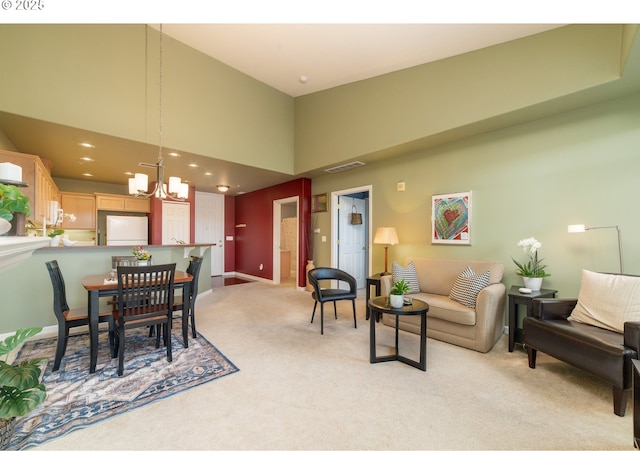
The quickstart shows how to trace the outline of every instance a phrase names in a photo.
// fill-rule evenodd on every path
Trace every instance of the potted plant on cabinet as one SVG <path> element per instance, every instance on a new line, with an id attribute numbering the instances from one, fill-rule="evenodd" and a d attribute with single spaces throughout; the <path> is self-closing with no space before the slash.
<path id="1" fill-rule="evenodd" d="M 9 235 L 26 236 L 26 218 L 31 214 L 29 197 L 25 196 L 17 186 L 0 184 L 0 218 L 4 219 L 12 224 L 11 230 L 9 231 Z"/>
<path id="2" fill-rule="evenodd" d="M 401 308 L 404 304 L 404 294 L 408 292 L 410 288 L 406 281 L 402 279 L 395 282 L 392 287 L 390 291 L 389 299 L 390 305 L 394 308 Z"/>
<path id="3" fill-rule="evenodd" d="M 40 381 L 42 363 L 47 362 L 47 358 L 36 358 L 9 365 L 5 360 L 0 360 L 0 449 L 5 449 L 10 441 L 15 423 L 17 417 L 25 416 L 42 403 L 46 397 L 46 388 Z M 39 333 L 43 329 L 40 327 L 18 329 L 15 334 L 0 342 L 0 356 L 6 356 L 20 345 L 27 339 Z"/>
<path id="4" fill-rule="evenodd" d="M 65 230 L 61 229 L 52 229 L 46 234 L 51 238 L 50 245 L 51 246 L 55 247 L 59 246 L 59 244 L 61 237 L 65 232 Z"/>

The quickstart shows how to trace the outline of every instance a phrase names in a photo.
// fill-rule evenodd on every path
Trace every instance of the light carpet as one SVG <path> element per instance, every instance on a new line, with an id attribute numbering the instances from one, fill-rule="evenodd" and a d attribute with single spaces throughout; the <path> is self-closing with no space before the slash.
<path id="1" fill-rule="evenodd" d="M 213 293 L 198 299 L 196 306 L 198 330 L 219 347 L 242 371 L 117 416 L 42 445 L 40 449 L 218 449 L 229 450 L 292 449 L 319 450 L 404 449 L 561 449 L 633 449 L 632 409 L 630 403 L 625 418 L 614 416 L 610 386 L 549 356 L 539 355 L 537 369 L 528 368 L 526 353 L 519 347 L 509 354 L 506 334 L 487 355 L 431 339 L 427 343 L 427 372 L 396 362 L 369 364 L 369 323 L 365 319 L 364 292 L 357 299 L 358 329 L 354 328 L 350 302 L 338 302 L 338 320 L 334 319 L 332 309 L 325 309 L 325 335 L 320 335 L 318 312 L 314 324 L 310 324 L 313 302 L 309 293 L 286 287 L 256 282 L 213 289 Z M 417 357 L 418 343 L 416 334 L 400 333 L 401 351 Z M 385 344 L 393 344 L 393 329 L 378 323 L 379 353 L 386 352 Z"/>
<path id="2" fill-rule="evenodd" d="M 26 342 L 17 356 L 16 361 L 38 357 L 50 357 L 42 381 L 47 388 L 47 397 L 44 403 L 17 423 L 10 449 L 20 449 L 58 438 L 78 428 L 86 427 L 131 410 L 238 371 L 237 367 L 232 363 L 201 335 L 196 339 L 190 339 L 188 348 L 184 349 L 181 337 L 181 319 L 175 319 L 172 337 L 172 362 L 167 362 L 165 346 L 155 347 L 155 337 L 148 337 L 148 330 L 144 328 L 128 330 L 126 336 L 124 376 L 117 376 L 118 358 L 110 359 L 107 331 L 103 329 L 99 335 L 98 365 L 94 374 L 89 374 L 89 333 L 70 336 L 66 352 L 58 372 L 51 372 L 57 341 L 55 337 Z"/>

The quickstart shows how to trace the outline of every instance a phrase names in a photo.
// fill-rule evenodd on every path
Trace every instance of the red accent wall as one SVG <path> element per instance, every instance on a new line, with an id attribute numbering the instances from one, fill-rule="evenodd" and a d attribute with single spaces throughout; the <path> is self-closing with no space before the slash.
<path id="1" fill-rule="evenodd" d="M 235 231 L 235 267 L 234 271 L 267 279 L 273 279 L 273 204 L 275 200 L 299 196 L 299 233 L 300 241 L 299 245 L 300 253 L 298 263 L 298 286 L 306 286 L 306 280 L 305 268 L 307 257 L 307 250 L 306 241 L 310 220 L 311 180 L 307 178 L 302 178 L 235 197 L 235 221 L 232 226 Z M 235 227 L 245 223 L 247 227 Z M 259 269 L 260 264 L 264 265 L 263 270 Z M 228 256 L 225 252 L 225 264 Z M 225 228 L 230 226 L 227 221 Z"/>

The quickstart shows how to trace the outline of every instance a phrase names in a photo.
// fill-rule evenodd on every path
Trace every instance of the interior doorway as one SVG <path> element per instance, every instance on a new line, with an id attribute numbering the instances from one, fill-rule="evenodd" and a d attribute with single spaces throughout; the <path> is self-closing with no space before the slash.
<path id="1" fill-rule="evenodd" d="M 276 284 L 285 284 L 293 287 L 297 286 L 299 244 L 298 229 L 299 231 L 299 197 L 296 196 L 288 198 L 275 200 L 273 208 L 274 209 L 273 240 L 273 282 Z"/>
<path id="2" fill-rule="evenodd" d="M 331 252 L 332 266 L 346 271 L 356 279 L 358 288 L 364 288 L 367 277 L 371 270 L 371 255 L 370 251 L 371 241 L 371 203 L 372 189 L 371 185 L 334 192 L 332 194 L 331 226 L 333 239 Z M 353 220 L 353 213 L 361 215 L 361 224 Z"/>

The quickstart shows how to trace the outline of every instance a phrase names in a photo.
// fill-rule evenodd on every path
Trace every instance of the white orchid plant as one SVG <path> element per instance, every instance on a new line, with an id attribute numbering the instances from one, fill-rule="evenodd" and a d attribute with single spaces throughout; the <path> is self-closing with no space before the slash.
<path id="1" fill-rule="evenodd" d="M 542 244 L 533 237 L 518 240 L 517 246 L 522 247 L 524 252 L 528 257 L 529 259 L 526 263 L 522 264 L 512 258 L 518 269 L 517 269 L 516 274 L 524 277 L 537 278 L 551 276 L 545 271 L 546 265 L 542 264 L 543 260 L 538 258 L 538 250 L 541 248 Z"/>

